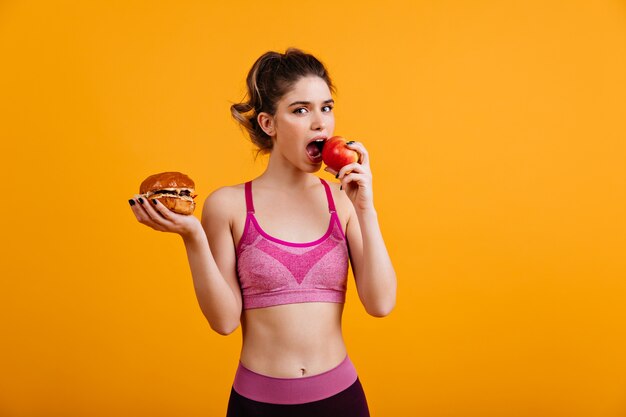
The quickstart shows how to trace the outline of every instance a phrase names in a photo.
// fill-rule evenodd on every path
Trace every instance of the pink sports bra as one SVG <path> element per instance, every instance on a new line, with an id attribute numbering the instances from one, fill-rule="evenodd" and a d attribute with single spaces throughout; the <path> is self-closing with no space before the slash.
<path id="1" fill-rule="evenodd" d="M 261 228 L 255 217 L 250 181 L 245 184 L 245 192 L 247 215 L 243 234 L 236 249 L 238 277 L 242 293 L 244 309 L 259 308 L 287 304 L 309 302 L 322 302 L 345 303 L 349 257 L 346 239 L 336 212 L 330 188 L 326 182 L 320 178 L 326 192 L 330 215 L 329 225 L 325 234 L 317 240 L 307 243 L 291 243 L 270 236 Z"/>

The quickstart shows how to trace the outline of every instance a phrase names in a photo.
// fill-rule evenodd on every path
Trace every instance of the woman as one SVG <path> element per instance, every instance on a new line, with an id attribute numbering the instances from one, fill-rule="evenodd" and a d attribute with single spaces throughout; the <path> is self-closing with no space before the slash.
<path id="1" fill-rule="evenodd" d="M 247 131 L 261 153 L 269 153 L 269 162 L 263 174 L 249 183 L 219 188 L 206 199 L 200 223 L 195 217 L 174 214 L 157 201 L 145 201 L 140 195 L 129 201 L 138 221 L 157 230 L 181 234 L 185 244 L 198 302 L 212 329 L 223 335 L 231 334 L 241 323 L 243 335 L 241 356 L 229 402 L 227 416 L 369 416 L 367 403 L 355 370 L 347 355 L 341 329 L 341 323 L 349 260 L 352 266 L 359 298 L 369 314 L 378 317 L 388 315 L 395 305 L 396 277 L 381 234 L 373 202 L 372 179 L 367 151 L 361 143 L 351 142 L 348 146 L 360 154 L 360 162 L 343 167 L 338 173 L 326 167 L 341 182 L 330 184 L 314 175 L 321 167 L 320 146 L 333 135 L 335 123 L 333 111 L 332 82 L 323 64 L 314 57 L 296 49 L 288 49 L 285 53 L 267 52 L 256 61 L 247 77 L 248 101 L 231 106 L 232 115 Z"/>

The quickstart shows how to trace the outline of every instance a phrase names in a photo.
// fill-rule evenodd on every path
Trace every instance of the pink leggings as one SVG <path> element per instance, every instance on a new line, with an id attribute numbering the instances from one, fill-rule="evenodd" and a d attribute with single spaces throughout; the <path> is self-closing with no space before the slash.
<path id="1" fill-rule="evenodd" d="M 352 362 L 346 357 L 343 362 L 336 367 L 323 373 L 307 377 L 297 378 L 276 378 L 255 373 L 239 364 L 231 392 L 228 408 L 227 417 L 268 416 L 276 417 L 281 416 L 317 416 L 368 417 L 369 413 L 366 398 Z"/>

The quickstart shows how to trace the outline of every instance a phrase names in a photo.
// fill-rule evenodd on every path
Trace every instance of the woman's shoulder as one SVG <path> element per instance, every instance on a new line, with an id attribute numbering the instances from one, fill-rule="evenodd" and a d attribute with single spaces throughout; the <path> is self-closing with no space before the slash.
<path id="1" fill-rule="evenodd" d="M 244 189 L 245 184 L 242 183 L 240 184 L 224 186 L 218 188 L 213 191 L 208 195 L 206 200 L 218 200 L 223 203 L 243 195 Z"/>
<path id="2" fill-rule="evenodd" d="M 352 217 L 354 212 L 354 207 L 352 203 L 344 191 L 340 187 L 341 184 L 338 182 L 330 181 L 326 181 L 330 188 L 333 199 L 336 209 L 337 214 L 339 217 L 340 221 L 344 228 L 344 230 L 349 221 Z"/>
<path id="3" fill-rule="evenodd" d="M 239 184 L 219 187 L 209 194 L 204 201 L 203 210 L 203 214 L 220 215 L 233 214 L 242 209 L 245 210 L 245 191 L 244 184 Z"/>
<path id="4" fill-rule="evenodd" d="M 341 190 L 339 182 L 330 181 L 326 181 L 330 188 L 332 196 L 338 211 L 347 211 L 349 212 L 352 207 L 352 203 L 343 190 Z"/>

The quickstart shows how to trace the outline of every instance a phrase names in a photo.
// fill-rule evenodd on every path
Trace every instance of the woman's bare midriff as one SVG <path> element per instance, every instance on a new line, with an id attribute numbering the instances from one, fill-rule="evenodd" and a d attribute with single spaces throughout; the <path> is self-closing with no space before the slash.
<path id="1" fill-rule="evenodd" d="M 282 305 L 265 308 L 245 310 L 242 317 L 243 342 L 241 360 L 243 366 L 259 374 L 282 378 L 294 378 L 310 376 L 325 372 L 340 364 L 346 356 L 346 349 L 341 330 L 341 319 L 344 305 L 336 303 L 311 302 Z"/>

